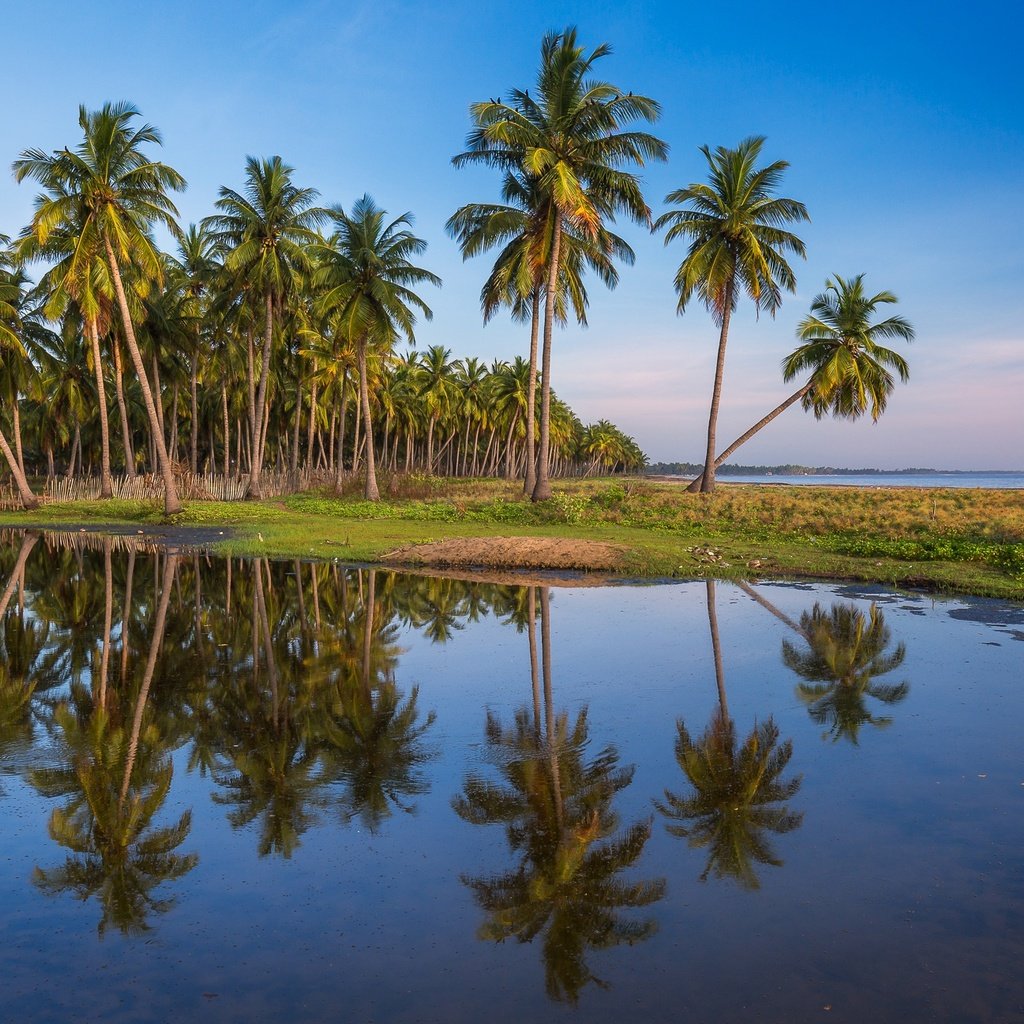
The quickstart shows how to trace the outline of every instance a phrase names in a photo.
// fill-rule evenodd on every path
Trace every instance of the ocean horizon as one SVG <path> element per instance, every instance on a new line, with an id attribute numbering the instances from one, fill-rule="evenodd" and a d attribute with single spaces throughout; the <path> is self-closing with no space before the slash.
<path id="1" fill-rule="evenodd" d="M 869 487 L 1006 489 L 1024 489 L 1024 471 L 936 471 L 917 473 L 902 471 L 880 471 L 869 473 L 797 474 L 748 474 L 718 473 L 717 481 L 724 484 L 731 483 L 812 486 L 846 486 Z M 682 480 L 693 479 L 692 475 L 670 474 L 666 478 Z"/>

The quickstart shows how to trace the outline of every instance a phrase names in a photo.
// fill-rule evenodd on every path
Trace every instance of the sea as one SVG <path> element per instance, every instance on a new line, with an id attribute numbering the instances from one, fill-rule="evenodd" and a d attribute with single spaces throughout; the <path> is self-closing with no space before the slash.
<path id="1" fill-rule="evenodd" d="M 983 472 L 938 471 L 923 473 L 885 472 L 861 474 L 754 475 L 718 474 L 717 481 L 723 484 L 734 483 L 815 486 L 851 486 L 871 488 L 965 488 L 988 489 L 1024 489 L 1024 472 Z M 691 476 L 674 476 L 670 479 L 689 480 Z"/>

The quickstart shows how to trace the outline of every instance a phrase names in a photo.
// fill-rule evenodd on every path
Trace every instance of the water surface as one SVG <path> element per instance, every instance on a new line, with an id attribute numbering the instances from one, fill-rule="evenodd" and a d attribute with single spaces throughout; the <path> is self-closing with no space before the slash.
<path id="1" fill-rule="evenodd" d="M 307 562 L 228 561 L 89 538 L 15 538 L 0 554 L 0 913 L 0 1019 L 32 1021 L 564 1021 L 1020 1021 L 1024 1012 L 1024 768 L 1020 740 L 1024 609 L 1004 602 L 938 599 L 877 588 L 772 583 L 518 588 Z"/>

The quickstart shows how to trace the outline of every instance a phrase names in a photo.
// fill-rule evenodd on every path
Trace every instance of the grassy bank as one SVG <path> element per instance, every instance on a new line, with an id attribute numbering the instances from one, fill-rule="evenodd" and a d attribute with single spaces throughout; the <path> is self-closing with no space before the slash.
<path id="1" fill-rule="evenodd" d="M 615 543 L 626 550 L 615 571 L 632 575 L 744 577 L 776 575 L 850 579 L 925 587 L 1024 600 L 1024 494 L 1019 491 L 723 486 L 715 495 L 687 495 L 676 485 L 635 480 L 571 481 L 556 486 L 555 500 L 535 506 L 523 500 L 516 485 L 500 481 L 449 481 L 421 478 L 406 482 L 387 500 L 372 505 L 352 495 L 301 494 L 271 501 L 238 503 L 192 502 L 169 524 L 156 504 L 106 501 L 53 504 L 36 513 L 0 512 L 0 524 L 53 526 L 100 524 L 215 529 L 214 547 L 225 552 L 374 561 L 397 547 L 461 537 L 519 536 L 581 539 Z"/>

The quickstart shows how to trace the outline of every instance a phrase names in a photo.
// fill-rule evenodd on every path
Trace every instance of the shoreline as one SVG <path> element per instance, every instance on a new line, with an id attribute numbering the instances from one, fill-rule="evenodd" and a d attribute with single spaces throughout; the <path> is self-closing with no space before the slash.
<path id="1" fill-rule="evenodd" d="M 478 484 L 475 499 L 456 489 L 435 499 L 369 503 L 307 494 L 259 502 L 190 502 L 182 515 L 167 523 L 154 503 L 105 502 L 55 503 L 33 512 L 0 512 L 0 527 L 96 537 L 104 535 L 226 556 L 317 559 L 524 584 L 536 573 L 575 585 L 658 579 L 806 579 L 875 583 L 943 593 L 1024 601 L 1024 497 L 1019 491 L 927 491 L 725 486 L 717 495 L 687 495 L 669 483 L 605 480 L 572 483 L 551 502 L 531 506 L 504 483 Z"/>

